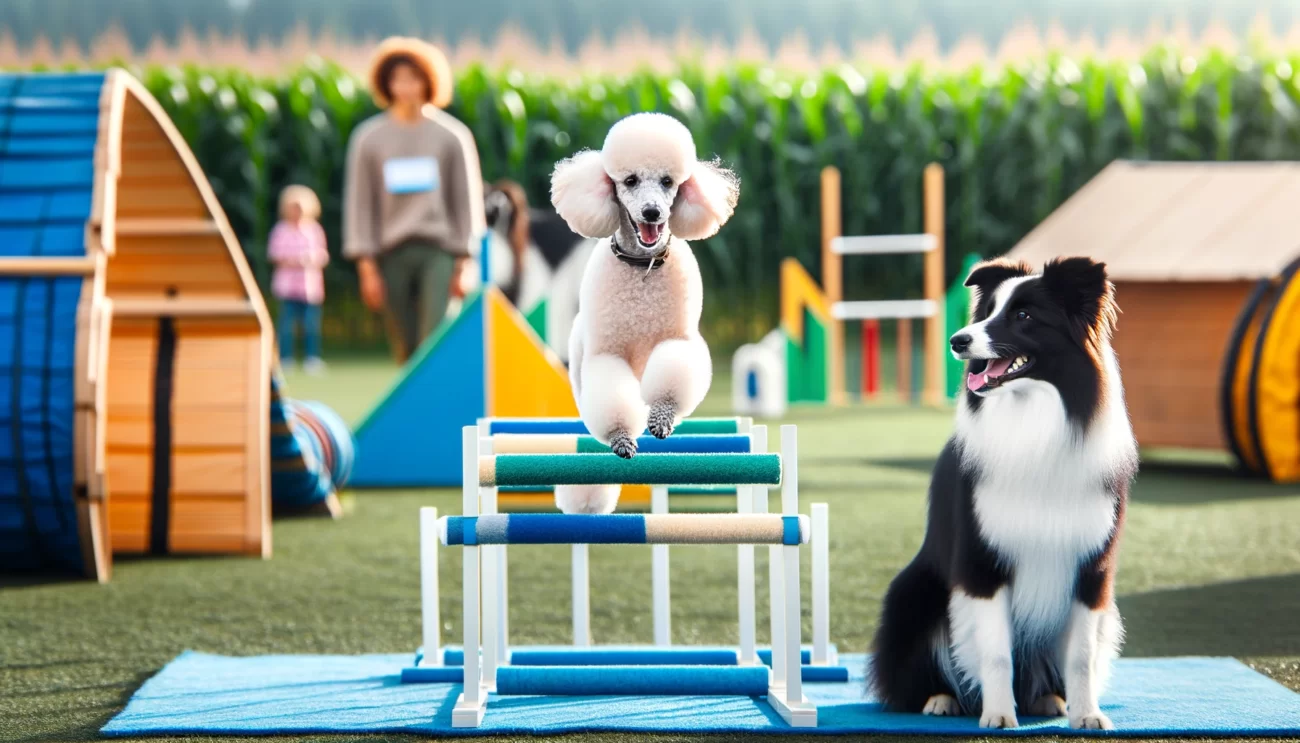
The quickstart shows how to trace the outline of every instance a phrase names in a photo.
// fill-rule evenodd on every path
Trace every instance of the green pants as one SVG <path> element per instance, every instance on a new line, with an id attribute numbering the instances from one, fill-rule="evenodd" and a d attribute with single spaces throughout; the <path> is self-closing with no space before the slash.
<path id="1" fill-rule="evenodd" d="M 456 261 L 455 257 L 429 242 L 408 241 L 378 256 L 377 263 L 385 284 L 390 329 L 391 339 L 399 346 L 397 356 L 403 361 L 411 356 L 425 339 L 431 335 L 445 317 L 449 302 L 452 276 Z"/>

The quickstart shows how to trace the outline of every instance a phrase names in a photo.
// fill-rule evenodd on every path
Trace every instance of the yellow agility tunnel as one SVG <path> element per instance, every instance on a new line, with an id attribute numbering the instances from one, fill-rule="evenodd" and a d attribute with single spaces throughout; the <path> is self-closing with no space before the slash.
<path id="1" fill-rule="evenodd" d="M 1083 255 L 1106 263 L 1122 313 L 1113 342 L 1122 371 L 1130 416 L 1140 447 L 1230 451 L 1244 470 L 1282 482 L 1300 481 L 1300 282 L 1296 281 L 1300 245 L 1294 238 L 1295 204 L 1300 198 L 1300 162 L 1162 163 L 1117 161 L 1104 169 L 1011 250 L 1007 256 L 1038 266 L 1056 256 Z"/>

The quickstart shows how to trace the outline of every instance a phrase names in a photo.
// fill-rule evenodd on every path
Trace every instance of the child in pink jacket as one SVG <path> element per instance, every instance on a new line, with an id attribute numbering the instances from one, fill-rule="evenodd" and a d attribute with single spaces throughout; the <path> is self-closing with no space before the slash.
<path id="1" fill-rule="evenodd" d="M 280 199 L 280 220 L 273 229 L 268 240 L 268 258 L 274 266 L 272 293 L 280 302 L 279 343 L 282 366 L 294 365 L 296 336 L 300 325 L 304 340 L 305 351 L 304 372 L 315 374 L 324 371 L 324 364 L 320 357 L 321 304 L 324 298 L 323 268 L 329 261 L 325 235 L 319 222 L 320 204 L 315 192 L 304 186 L 291 184 L 282 191 Z"/>

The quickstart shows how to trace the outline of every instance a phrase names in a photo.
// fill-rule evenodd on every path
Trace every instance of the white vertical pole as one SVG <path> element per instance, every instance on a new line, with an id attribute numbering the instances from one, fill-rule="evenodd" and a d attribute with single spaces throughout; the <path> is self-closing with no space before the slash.
<path id="1" fill-rule="evenodd" d="M 670 585 L 669 574 L 669 546 L 665 544 L 652 545 L 652 587 L 654 644 L 658 646 L 669 646 L 671 641 Z M 651 511 L 655 514 L 669 514 L 668 486 L 656 485 L 651 490 Z"/>
<path id="2" fill-rule="evenodd" d="M 803 701 L 801 678 L 801 636 L 799 554 L 799 544 L 780 547 L 783 552 L 784 584 L 783 592 L 784 612 L 784 639 L 786 659 L 786 698 L 791 706 Z M 782 425 L 781 430 L 781 451 L 783 467 L 782 486 L 782 513 L 786 516 L 798 516 L 798 471 L 797 428 L 793 425 Z"/>
<path id="3" fill-rule="evenodd" d="M 495 554 L 496 593 L 497 623 L 496 627 L 497 643 L 496 659 L 498 663 L 506 663 L 508 656 L 508 636 L 507 545 L 496 545 L 484 549 Z M 480 455 L 494 454 L 493 438 L 490 432 L 491 418 L 478 418 L 480 437 Z M 490 496 L 492 507 L 491 513 L 499 513 L 498 500 L 499 489 L 493 488 Z"/>
<path id="4" fill-rule="evenodd" d="M 572 544 L 572 599 L 573 645 L 584 647 L 591 645 L 588 548 L 587 544 Z"/>
<path id="5" fill-rule="evenodd" d="M 498 549 L 496 545 L 481 546 L 482 566 L 482 642 L 483 646 L 482 671 L 483 682 L 486 689 L 494 692 L 496 683 L 496 670 L 498 665 L 499 637 L 498 625 L 499 613 Z M 479 492 L 482 513 L 486 515 L 495 514 L 497 510 L 497 489 L 493 487 L 483 487 Z"/>
<path id="6" fill-rule="evenodd" d="M 420 507 L 420 563 L 422 618 L 422 658 L 419 666 L 442 666 L 440 642 L 439 588 L 438 579 L 438 510 L 433 507 Z"/>
<path id="7" fill-rule="evenodd" d="M 480 576 L 479 572 L 480 546 L 465 546 L 463 552 L 463 645 L 464 659 L 463 700 L 467 706 L 476 707 L 481 706 L 482 694 L 479 656 L 480 650 Z M 463 516 L 477 516 L 479 510 L 478 435 L 476 426 L 466 426 L 463 430 L 463 506 Z"/>
<path id="8" fill-rule="evenodd" d="M 811 504 L 812 550 L 812 618 L 813 644 L 811 656 L 811 665 L 827 665 L 829 661 L 829 594 L 828 505 L 824 503 Z"/>
<path id="9" fill-rule="evenodd" d="M 770 687 L 783 693 L 785 687 L 786 671 L 785 654 L 781 651 L 784 647 L 783 620 L 783 598 L 782 546 L 772 545 L 768 547 L 769 579 L 769 588 L 770 638 L 772 679 Z M 768 488 L 760 486 L 756 491 L 756 511 L 766 513 L 770 512 L 770 494 Z M 785 453 L 781 454 L 784 462 Z"/>
<path id="10" fill-rule="evenodd" d="M 740 644 L 739 663 L 743 665 L 752 665 L 758 662 L 756 651 L 755 564 L 755 550 L 752 544 L 738 545 L 739 640 Z M 756 485 L 747 485 L 738 487 L 737 509 L 739 513 L 753 513 L 760 489 L 765 494 L 761 497 L 766 501 L 765 487 Z M 767 426 L 754 426 L 749 431 L 752 453 L 765 453 L 767 449 Z"/>

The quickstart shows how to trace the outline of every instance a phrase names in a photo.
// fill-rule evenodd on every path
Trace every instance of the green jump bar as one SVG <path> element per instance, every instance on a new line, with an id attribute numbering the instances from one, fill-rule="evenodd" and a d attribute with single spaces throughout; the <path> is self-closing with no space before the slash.
<path id="1" fill-rule="evenodd" d="M 612 454 L 503 454 L 479 457 L 479 486 L 633 484 L 662 485 L 735 485 L 754 484 L 777 485 L 781 484 L 782 468 L 780 454 L 641 454 L 627 460 Z"/>

